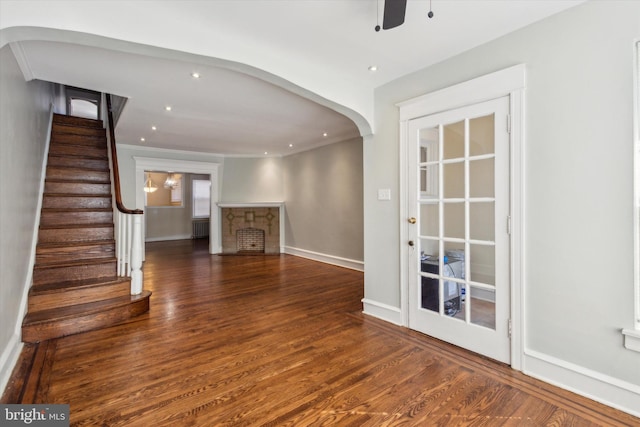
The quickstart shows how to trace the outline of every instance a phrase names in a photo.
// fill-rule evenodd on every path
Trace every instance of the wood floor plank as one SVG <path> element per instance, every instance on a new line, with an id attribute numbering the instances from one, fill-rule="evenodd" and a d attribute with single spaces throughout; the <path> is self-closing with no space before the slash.
<path id="1" fill-rule="evenodd" d="M 28 356 L 41 367 L 35 374 L 14 384 L 32 384 L 24 399 L 48 403 L 70 403 L 72 426 L 449 426 L 453 425 L 494 426 L 630 426 L 640 424 L 637 418 L 525 376 L 507 366 L 420 334 L 362 314 L 363 275 L 359 272 L 286 255 L 218 256 L 208 254 L 206 240 L 148 243 L 144 270 L 145 288 L 153 292 L 150 311 L 120 326 L 65 337 L 40 344 L 42 350 Z"/>

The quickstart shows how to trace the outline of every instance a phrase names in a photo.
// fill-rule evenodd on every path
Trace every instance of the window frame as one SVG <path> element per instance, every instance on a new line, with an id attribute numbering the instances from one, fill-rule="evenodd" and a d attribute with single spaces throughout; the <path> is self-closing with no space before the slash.
<path id="1" fill-rule="evenodd" d="M 207 193 L 209 196 L 208 201 L 208 205 L 210 205 L 210 187 L 212 183 L 211 179 L 192 178 L 191 181 L 192 195 L 191 193 L 192 209 L 192 219 L 209 219 L 211 216 L 211 211 L 206 215 L 196 215 L 195 208 L 196 210 L 196 186 L 195 182 L 198 181 L 209 182 L 209 192 Z"/>

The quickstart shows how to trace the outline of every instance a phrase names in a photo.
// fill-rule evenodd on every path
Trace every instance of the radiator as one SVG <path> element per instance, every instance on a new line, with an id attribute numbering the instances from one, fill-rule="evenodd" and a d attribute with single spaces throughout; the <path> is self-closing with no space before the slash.
<path id="1" fill-rule="evenodd" d="M 192 239 L 205 238 L 209 236 L 210 224 L 208 220 L 204 221 L 192 221 Z"/>

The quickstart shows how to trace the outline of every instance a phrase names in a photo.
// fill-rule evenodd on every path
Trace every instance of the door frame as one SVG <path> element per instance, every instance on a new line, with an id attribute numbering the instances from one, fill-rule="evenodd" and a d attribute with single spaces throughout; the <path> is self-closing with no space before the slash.
<path id="1" fill-rule="evenodd" d="M 399 178 L 400 186 L 399 198 L 400 204 L 400 311 L 402 326 L 409 327 L 409 247 L 406 241 L 408 234 L 408 161 L 409 137 L 408 128 L 410 120 L 502 97 L 509 96 L 510 133 L 509 138 L 510 154 L 509 203 L 511 222 L 510 244 L 511 248 L 509 273 L 511 288 L 510 308 L 511 328 L 511 365 L 514 369 L 523 370 L 525 331 L 524 243 L 525 239 L 524 230 L 524 107 L 525 83 L 525 64 L 520 64 L 433 92 L 396 104 L 399 109 L 400 122 L 399 167 L 400 174 Z"/>

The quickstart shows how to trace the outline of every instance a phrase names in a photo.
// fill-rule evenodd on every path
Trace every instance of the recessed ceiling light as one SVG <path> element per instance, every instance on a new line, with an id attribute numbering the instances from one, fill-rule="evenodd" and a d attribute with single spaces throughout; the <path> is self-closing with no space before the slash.
<path id="1" fill-rule="evenodd" d="M 377 71 L 377 67 L 376 65 L 372 65 L 368 67 L 368 70 L 372 72 L 373 72 Z"/>
<path id="2" fill-rule="evenodd" d="M 191 76 L 196 79 L 200 78 L 200 74 L 196 72 L 192 72 L 194 73 L 191 73 Z"/>
<path id="3" fill-rule="evenodd" d="M 264 155 L 267 155 L 269 153 L 266 151 L 265 150 Z"/>
<path id="4" fill-rule="evenodd" d="M 293 143 L 292 145 L 290 142 L 289 147 L 293 147 Z"/>
<path id="5" fill-rule="evenodd" d="M 151 128 L 154 132 L 155 130 L 156 132 L 157 128 L 156 126 L 152 126 Z"/>
<path id="6" fill-rule="evenodd" d="M 167 111 L 171 111 L 172 109 L 172 107 L 170 106 L 166 106 L 165 109 Z"/>
<path id="7" fill-rule="evenodd" d="M 328 135 L 328 133 L 324 132 L 323 135 L 323 137 L 327 137 Z"/>
<path id="8" fill-rule="evenodd" d="M 145 142 L 145 138 L 143 137 L 141 137 L 140 140 L 141 142 Z"/>

